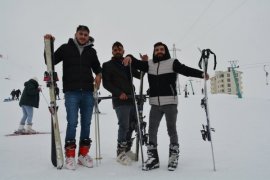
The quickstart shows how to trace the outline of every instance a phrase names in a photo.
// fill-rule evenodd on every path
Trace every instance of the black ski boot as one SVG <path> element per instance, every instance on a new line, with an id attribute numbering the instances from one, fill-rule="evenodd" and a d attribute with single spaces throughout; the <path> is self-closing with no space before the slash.
<path id="1" fill-rule="evenodd" d="M 179 155 L 179 144 L 170 144 L 169 150 L 169 154 L 168 169 L 169 171 L 173 171 L 177 168 Z"/>
<path id="2" fill-rule="evenodd" d="M 145 163 L 145 167 L 143 167 L 143 170 L 147 171 L 150 170 L 154 169 L 159 168 L 159 158 L 157 149 L 157 145 L 152 144 L 150 143 L 147 147 L 147 152 L 148 158 Z"/>

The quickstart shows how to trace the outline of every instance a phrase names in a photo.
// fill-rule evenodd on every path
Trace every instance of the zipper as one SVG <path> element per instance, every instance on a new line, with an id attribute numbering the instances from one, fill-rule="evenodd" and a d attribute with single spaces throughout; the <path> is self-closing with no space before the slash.
<path id="1" fill-rule="evenodd" d="M 175 93 L 171 84 L 170 83 L 170 87 L 173 94 L 175 100 Z"/>
<path id="2" fill-rule="evenodd" d="M 158 73 L 159 75 L 159 70 L 160 62 L 158 62 L 157 71 L 157 85 L 158 89 L 157 87 L 158 91 L 157 89 L 158 94 L 157 98 L 158 96 L 158 103 L 160 107 L 160 98 L 159 93 L 160 95 L 159 90 L 159 78 Z"/>

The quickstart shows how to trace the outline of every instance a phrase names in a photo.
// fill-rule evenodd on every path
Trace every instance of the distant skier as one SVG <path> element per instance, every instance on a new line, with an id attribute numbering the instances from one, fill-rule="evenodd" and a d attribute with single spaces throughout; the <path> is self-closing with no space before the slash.
<path id="1" fill-rule="evenodd" d="M 19 104 L 21 107 L 23 112 L 23 116 L 21 119 L 19 127 L 17 132 L 20 133 L 35 133 L 37 132 L 33 129 L 32 128 L 33 108 L 39 108 L 39 99 L 40 101 L 39 92 L 42 90 L 39 88 L 38 79 L 35 77 L 33 77 L 33 78 L 24 83 L 24 88 Z M 26 121 L 27 123 L 26 128 L 24 128 Z"/>
<path id="2" fill-rule="evenodd" d="M 11 95 L 11 99 L 14 100 L 15 100 L 16 91 L 17 90 L 13 89 L 10 95 Z"/>
<path id="3" fill-rule="evenodd" d="M 18 101 L 21 94 L 20 88 L 19 90 L 18 88 L 15 92 L 16 97 L 16 101 L 17 99 Z"/>
<path id="4" fill-rule="evenodd" d="M 189 94 L 187 89 L 187 85 L 185 85 L 184 94 L 185 92 L 185 98 L 187 98 Z"/>

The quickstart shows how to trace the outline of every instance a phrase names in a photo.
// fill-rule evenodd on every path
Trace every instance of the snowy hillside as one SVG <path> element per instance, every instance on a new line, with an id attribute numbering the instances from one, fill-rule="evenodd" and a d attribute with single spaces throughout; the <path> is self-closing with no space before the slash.
<path id="1" fill-rule="evenodd" d="M 3 102 L 3 98 L 8 96 L 10 91 L 14 86 L 23 88 L 22 79 L 26 80 L 32 77 L 25 73 L 21 72 L 21 78 L 10 80 L 3 78 L 3 73 L 0 74 L 1 92 L 0 112 L 1 116 L 0 135 L 0 151 L 1 157 L 0 168 L 1 180 L 13 180 L 60 179 L 68 180 L 79 179 L 170 179 L 176 179 L 195 180 L 193 179 L 222 180 L 234 179 L 243 180 L 262 180 L 270 178 L 270 167 L 269 163 L 270 159 L 270 123 L 269 119 L 270 115 L 269 109 L 270 105 L 270 98 L 259 98 L 245 97 L 239 100 L 236 96 L 220 95 L 210 95 L 209 99 L 210 107 L 210 115 L 212 126 L 217 130 L 213 135 L 213 140 L 217 171 L 213 172 L 210 143 L 202 140 L 200 132 L 201 128 L 201 124 L 206 122 L 205 113 L 200 106 L 201 95 L 190 96 L 186 98 L 179 96 L 179 112 L 177 126 L 179 134 L 180 144 L 180 155 L 179 166 L 177 170 L 173 172 L 167 171 L 168 151 L 169 140 L 164 119 L 161 123 L 158 136 L 158 145 L 161 167 L 153 171 L 145 172 L 141 170 L 141 161 L 135 162 L 130 166 L 125 167 L 116 162 L 116 156 L 117 121 L 115 113 L 112 108 L 110 100 L 105 100 L 100 103 L 100 109 L 102 113 L 100 117 L 101 147 L 101 153 L 103 158 L 100 165 L 95 163 L 94 169 L 90 169 L 79 166 L 76 171 L 72 171 L 64 169 L 58 170 L 51 165 L 50 158 L 50 135 L 37 135 L 27 136 L 7 137 L 4 135 L 14 131 L 18 126 L 22 113 L 17 101 Z M 46 88 L 43 88 L 44 97 L 40 95 L 40 108 L 34 110 L 33 128 L 39 131 L 50 132 L 50 115 L 48 111 L 46 102 L 49 98 Z M 65 130 L 66 126 L 64 100 L 58 101 L 62 144 L 64 143 Z M 91 129 L 91 137 L 93 141 L 90 154 L 95 158 L 95 142 L 94 131 L 95 125 L 93 119 Z M 145 106 L 146 121 L 148 122 L 148 114 L 150 107 L 146 101 Z M 40 79 L 40 83 L 45 87 L 45 85 Z M 146 159 L 146 150 L 144 153 Z"/>

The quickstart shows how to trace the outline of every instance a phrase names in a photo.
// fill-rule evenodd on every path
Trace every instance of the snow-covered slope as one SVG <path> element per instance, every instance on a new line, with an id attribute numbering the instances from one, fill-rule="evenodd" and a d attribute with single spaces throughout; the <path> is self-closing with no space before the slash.
<path id="1" fill-rule="evenodd" d="M 53 167 L 50 161 L 50 135 L 38 135 L 28 136 L 6 137 L 3 135 L 13 132 L 18 126 L 22 113 L 17 101 L 6 102 L 0 101 L 1 124 L 0 129 L 0 150 L 1 158 L 0 169 L 1 179 L 5 180 L 26 179 L 30 180 L 43 179 L 63 179 L 67 180 L 76 179 L 180 179 L 225 179 L 243 179 L 241 180 L 268 179 L 270 176 L 269 166 L 270 156 L 270 133 L 269 129 L 270 125 L 269 116 L 270 99 L 264 98 L 247 98 L 239 99 L 235 96 L 221 95 L 210 95 L 209 100 L 211 122 L 216 131 L 213 135 L 213 140 L 216 162 L 217 171 L 213 172 L 210 143 L 203 141 L 200 134 L 201 126 L 206 120 L 204 111 L 200 106 L 201 95 L 195 95 L 188 98 L 179 95 L 179 112 L 177 126 L 179 134 L 181 152 L 180 153 L 179 168 L 173 172 L 167 171 L 168 151 L 169 140 L 164 119 L 162 120 L 158 134 L 158 147 L 161 164 L 161 168 L 147 172 L 141 171 L 141 162 L 135 162 L 130 166 L 122 166 L 116 162 L 116 151 L 117 121 L 115 113 L 112 108 L 110 100 L 105 100 L 100 103 L 100 109 L 102 113 L 100 117 L 101 147 L 102 159 L 101 164 L 95 164 L 95 167 L 91 169 L 79 166 L 76 171 L 71 171 L 64 169 L 58 170 Z M 50 117 L 45 99 L 49 99 L 46 87 L 43 90 L 44 97 L 41 93 L 40 108 L 34 110 L 33 128 L 39 131 L 50 131 Z M 58 101 L 59 107 L 59 116 L 62 140 L 64 139 L 66 122 L 65 116 L 64 100 Z M 91 133 L 91 137 L 93 142 L 90 154 L 95 158 L 95 141 L 94 132 L 95 124 L 92 120 Z M 150 107 L 146 101 L 145 108 L 146 121 L 148 122 L 148 114 Z M 6 79 L 0 79 L 1 87 L 10 85 Z M 1 98 L 6 96 L 5 91 L 1 91 Z M 21 81 L 15 85 L 22 86 Z M 26 80 L 30 77 L 24 76 Z M 146 150 L 144 153 L 146 159 Z"/>

